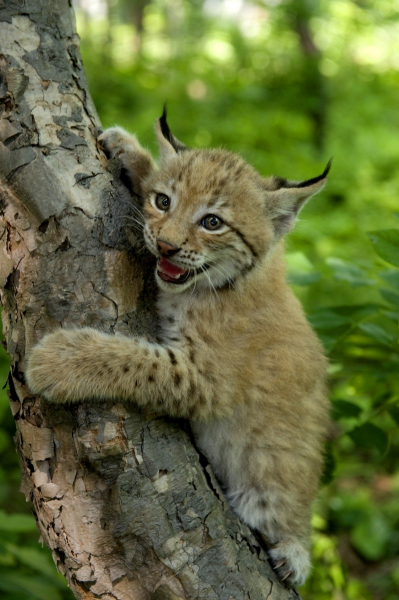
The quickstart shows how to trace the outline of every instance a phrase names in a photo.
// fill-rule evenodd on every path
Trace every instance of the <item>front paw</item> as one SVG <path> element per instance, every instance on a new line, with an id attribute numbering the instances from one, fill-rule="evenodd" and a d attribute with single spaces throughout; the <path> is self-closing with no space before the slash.
<path id="1" fill-rule="evenodd" d="M 84 396 L 84 387 L 81 383 L 85 380 L 80 376 L 84 367 L 86 357 L 84 347 L 87 340 L 93 330 L 88 329 L 76 330 L 65 330 L 59 329 L 45 336 L 38 345 L 34 347 L 28 358 L 27 370 L 25 376 L 29 387 L 33 393 L 41 394 L 50 401 L 59 402 L 76 401 Z"/>
<path id="2" fill-rule="evenodd" d="M 117 126 L 105 130 L 98 138 L 99 144 L 109 158 L 113 158 L 118 155 L 123 160 L 123 153 L 132 154 L 142 151 L 142 149 L 136 137 L 125 130 L 121 127 Z"/>
<path id="3" fill-rule="evenodd" d="M 299 586 L 303 585 L 309 573 L 311 565 L 309 552 L 301 543 L 296 540 L 283 540 L 272 547 L 268 552 L 272 566 L 281 580 L 291 585 Z"/>

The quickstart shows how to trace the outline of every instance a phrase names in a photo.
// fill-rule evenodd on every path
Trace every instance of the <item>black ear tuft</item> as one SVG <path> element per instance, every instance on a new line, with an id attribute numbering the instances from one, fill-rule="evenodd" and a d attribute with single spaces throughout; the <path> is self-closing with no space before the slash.
<path id="1" fill-rule="evenodd" d="M 310 186 L 317 183 L 327 177 L 331 167 L 332 161 L 332 157 L 328 162 L 322 174 L 318 176 L 311 179 L 300 182 L 292 182 L 288 181 L 281 187 L 292 188 L 302 188 Z"/>
<path id="2" fill-rule="evenodd" d="M 171 140 L 171 136 L 172 136 L 171 132 L 167 123 L 167 109 L 166 102 L 163 107 L 163 112 L 159 120 L 159 121 L 161 128 L 162 133 L 166 140 L 170 143 L 172 143 Z"/>
<path id="3" fill-rule="evenodd" d="M 161 130 L 163 136 L 171 145 L 177 153 L 186 150 L 188 146 L 186 146 L 177 140 L 170 130 L 167 121 L 167 113 L 166 102 L 163 108 L 163 112 L 160 118 L 159 117 L 159 122 Z"/>

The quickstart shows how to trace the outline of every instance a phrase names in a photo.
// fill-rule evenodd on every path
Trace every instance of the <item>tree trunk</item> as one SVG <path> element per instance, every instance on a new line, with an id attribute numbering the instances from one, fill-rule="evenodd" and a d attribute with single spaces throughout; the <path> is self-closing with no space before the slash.
<path id="1" fill-rule="evenodd" d="M 71 6 L 68 0 L 31 0 L 22 7 L 19 0 L 0 2 L 0 283 L 5 337 L 11 360 L 10 401 L 17 427 L 16 442 L 22 465 L 22 490 L 33 504 L 39 530 L 77 598 L 123 599 L 296 599 L 299 595 L 278 582 L 258 541 L 227 506 L 207 463 L 196 453 L 184 424 L 139 411 L 135 406 L 101 401 L 71 406 L 50 405 L 31 395 L 24 382 L 25 354 L 48 331 L 57 326 L 94 326 L 104 331 L 151 335 L 155 325 L 152 279 L 153 261 L 142 249 L 142 240 L 127 238 L 124 224 L 134 201 L 120 180 L 117 164 L 107 162 L 95 145 L 99 122 L 88 93 L 81 62 Z"/>
<path id="2" fill-rule="evenodd" d="M 320 151 L 324 149 L 325 135 L 325 131 L 328 100 L 326 90 L 325 81 L 320 69 L 320 64 L 322 56 L 320 51 L 315 42 L 311 30 L 311 20 L 317 10 L 319 3 L 315 0 L 300 2 L 296 0 L 291 0 L 284 8 L 287 12 L 288 17 L 294 30 L 298 36 L 303 55 L 303 68 L 301 74 L 302 87 L 305 92 L 306 103 L 305 103 L 306 111 L 313 125 L 313 140 L 315 147 Z"/>

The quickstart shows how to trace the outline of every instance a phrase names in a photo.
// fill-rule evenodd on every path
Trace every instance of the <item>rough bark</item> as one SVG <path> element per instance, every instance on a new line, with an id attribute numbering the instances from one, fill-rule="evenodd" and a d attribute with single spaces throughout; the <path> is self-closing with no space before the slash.
<path id="1" fill-rule="evenodd" d="M 117 403 L 97 402 L 72 406 L 50 405 L 31 395 L 24 382 L 25 354 L 51 328 L 90 325 L 106 331 L 150 335 L 154 328 L 152 261 L 142 250 L 142 242 L 125 234 L 125 217 L 131 210 L 131 197 L 121 182 L 116 164 L 108 164 L 95 142 L 99 124 L 84 78 L 71 6 L 68 0 L 31 0 L 27 3 L 9 0 L 0 4 L 0 282 L 6 345 L 11 358 L 10 401 L 16 424 L 16 444 L 21 457 L 22 489 L 33 506 L 41 536 L 51 549 L 58 568 L 64 575 L 77 598 L 128 599 L 295 599 L 298 593 L 278 583 L 256 538 L 228 508 L 208 466 L 192 445 L 185 425 Z"/>

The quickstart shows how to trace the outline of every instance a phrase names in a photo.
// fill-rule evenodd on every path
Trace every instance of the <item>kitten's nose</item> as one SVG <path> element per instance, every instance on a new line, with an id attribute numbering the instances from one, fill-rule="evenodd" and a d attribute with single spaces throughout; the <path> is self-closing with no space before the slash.
<path id="1" fill-rule="evenodd" d="M 167 242 L 163 240 L 158 239 L 157 242 L 157 246 L 159 251 L 161 255 L 165 257 L 172 256 L 177 253 L 180 249 L 180 248 Z"/>

